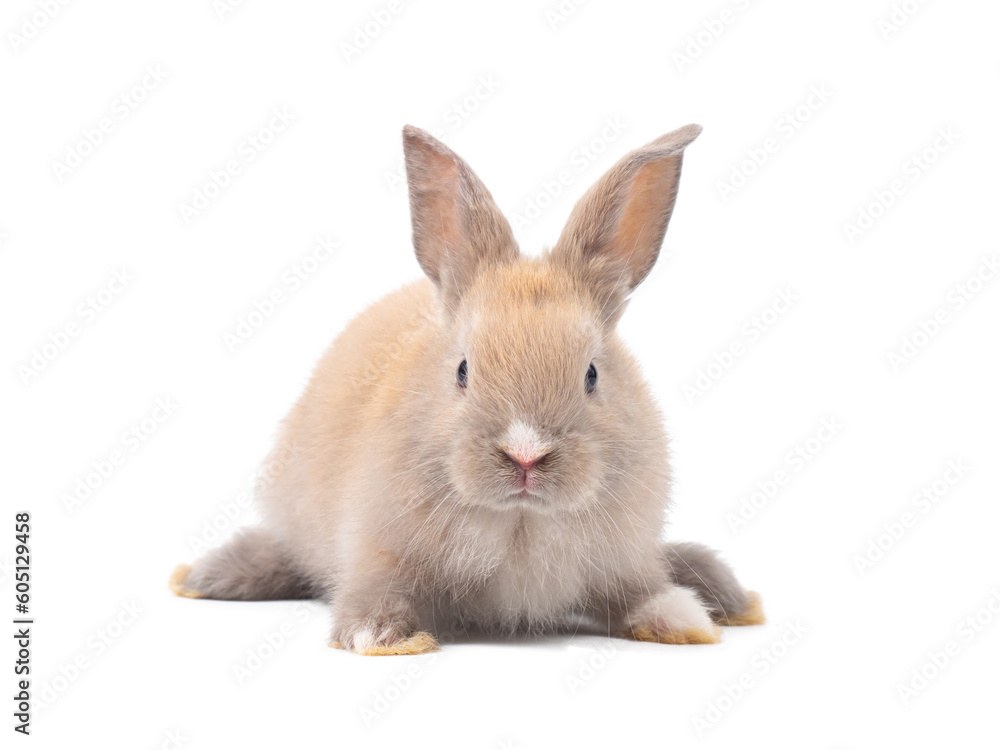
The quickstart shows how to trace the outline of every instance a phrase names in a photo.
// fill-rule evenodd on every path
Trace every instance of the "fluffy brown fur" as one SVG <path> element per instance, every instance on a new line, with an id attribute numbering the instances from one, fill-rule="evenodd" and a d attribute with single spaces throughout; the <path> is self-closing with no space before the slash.
<path id="1" fill-rule="evenodd" d="M 241 599 L 325 596 L 333 607 L 333 642 L 362 654 L 417 653 L 437 646 L 430 632 L 456 621 L 502 632 L 553 628 L 582 615 L 609 633 L 664 643 L 709 643 L 719 639 L 713 622 L 736 622 L 751 603 L 727 567 L 705 548 L 689 548 L 695 563 L 678 572 L 685 551 L 660 542 L 669 496 L 667 441 L 660 414 L 635 362 L 614 331 L 626 299 L 654 264 L 675 203 L 683 150 L 701 130 L 687 125 L 627 155 L 582 198 L 555 247 L 538 260 L 520 255 L 509 226 L 473 170 L 446 146 L 415 127 L 403 130 L 416 256 L 428 278 L 393 293 L 360 314 L 334 342 L 284 424 L 275 453 L 286 465 L 258 495 L 265 522 L 198 564 L 173 585 L 183 595 Z M 455 374 L 465 360 L 468 381 L 461 385 Z M 595 388 L 585 384 L 591 364 L 598 374 Z"/>

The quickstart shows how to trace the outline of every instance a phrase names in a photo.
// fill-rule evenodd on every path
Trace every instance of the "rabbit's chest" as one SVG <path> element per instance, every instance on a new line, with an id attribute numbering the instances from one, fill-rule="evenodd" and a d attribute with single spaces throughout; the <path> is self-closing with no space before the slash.
<path id="1" fill-rule="evenodd" d="M 594 564 L 587 546 L 568 529 L 536 520 L 521 522 L 508 529 L 501 528 L 480 536 L 463 571 L 456 571 L 465 582 L 458 603 L 471 610 L 483 624 L 507 627 L 542 624 L 577 610 L 586 596 L 588 587 L 588 571 Z"/>

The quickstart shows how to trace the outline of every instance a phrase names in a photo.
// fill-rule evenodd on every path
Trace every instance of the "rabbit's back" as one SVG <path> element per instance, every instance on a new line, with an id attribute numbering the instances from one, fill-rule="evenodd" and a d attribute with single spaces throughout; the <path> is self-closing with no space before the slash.
<path id="1" fill-rule="evenodd" d="M 414 371 L 426 365 L 428 349 L 437 343 L 440 324 L 440 313 L 431 282 L 424 279 L 389 294 L 358 315 L 331 344 L 316 367 L 306 389 L 282 425 L 280 436 L 267 462 L 270 479 L 258 489 L 257 502 L 269 525 L 294 545 L 294 553 L 303 566 L 326 578 L 341 550 L 336 549 L 352 516 L 352 501 L 358 502 L 370 491 L 371 467 L 379 458 L 378 435 L 390 421 L 399 419 L 414 379 Z"/>

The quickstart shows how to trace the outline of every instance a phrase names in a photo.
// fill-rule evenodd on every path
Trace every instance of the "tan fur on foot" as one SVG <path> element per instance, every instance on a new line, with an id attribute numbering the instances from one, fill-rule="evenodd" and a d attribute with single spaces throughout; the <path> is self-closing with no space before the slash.
<path id="1" fill-rule="evenodd" d="M 357 653 L 362 655 L 371 656 L 394 655 L 412 655 L 428 653 L 440 650 L 436 639 L 431 633 L 420 631 L 409 637 L 387 646 L 376 646 Z"/>
<path id="2" fill-rule="evenodd" d="M 641 628 L 624 633 L 624 637 L 640 641 L 674 645 L 697 644 L 713 644 L 721 641 L 722 629 L 714 626 L 711 632 L 698 628 L 690 628 L 679 632 L 671 631 L 660 633 L 648 628 Z"/>
<path id="3" fill-rule="evenodd" d="M 415 655 L 428 653 L 440 650 L 438 643 L 433 635 L 424 631 L 420 631 L 407 638 L 388 646 L 377 646 L 357 653 L 368 656 L 395 655 Z M 332 641 L 327 645 L 332 648 L 345 649 L 344 645 L 338 641 Z"/>
<path id="4" fill-rule="evenodd" d="M 744 626 L 764 624 L 767 621 L 762 608 L 762 603 L 760 595 L 756 592 L 748 592 L 748 608 L 742 613 L 722 618 L 719 622 L 721 625 L 734 626 Z"/>
<path id="5" fill-rule="evenodd" d="M 199 592 L 185 587 L 183 583 L 192 569 L 190 565 L 184 564 L 180 564 L 173 572 L 168 582 L 169 589 L 176 595 L 183 597 L 196 599 L 203 598 L 203 594 Z"/>

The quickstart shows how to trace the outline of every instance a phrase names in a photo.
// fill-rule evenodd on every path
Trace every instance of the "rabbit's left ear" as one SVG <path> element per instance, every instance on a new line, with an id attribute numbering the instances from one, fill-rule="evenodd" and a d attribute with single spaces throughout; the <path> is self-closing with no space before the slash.
<path id="1" fill-rule="evenodd" d="M 656 261 L 676 199 L 684 149 L 702 132 L 699 125 L 688 125 L 665 135 L 626 155 L 586 192 L 574 208 L 564 229 L 552 251 L 553 259 L 568 265 L 589 284 L 607 314 L 611 315 L 628 295 L 647 275 Z"/>
<path id="2" fill-rule="evenodd" d="M 407 125 L 403 130 L 404 152 L 410 201 L 414 248 L 419 263 L 427 276 L 436 283 L 442 296 L 450 306 L 459 299 L 481 266 L 509 261 L 518 256 L 518 249 L 509 224 L 496 205 L 488 190 L 465 162 L 440 141 L 424 131 Z"/>

